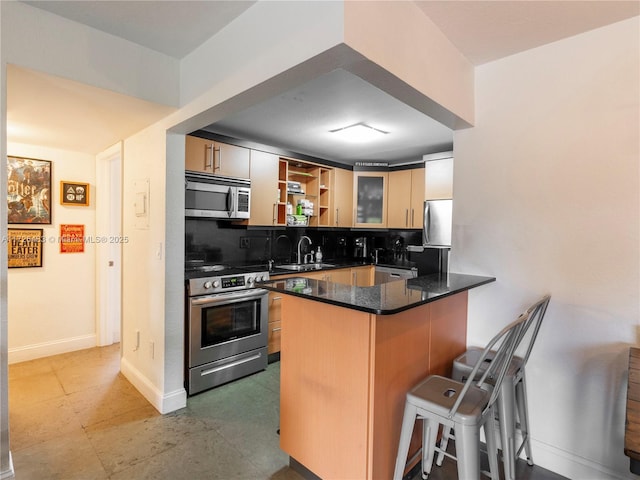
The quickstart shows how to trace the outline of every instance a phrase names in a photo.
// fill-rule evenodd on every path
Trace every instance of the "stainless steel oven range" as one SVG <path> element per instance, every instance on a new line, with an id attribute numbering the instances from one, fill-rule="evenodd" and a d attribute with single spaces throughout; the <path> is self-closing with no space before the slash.
<path id="1" fill-rule="evenodd" d="M 219 266 L 195 272 L 187 272 L 186 353 L 186 386 L 189 396 L 236 379 L 266 369 L 268 360 L 267 347 L 268 324 L 268 292 L 256 286 L 256 282 L 268 280 L 270 275 L 266 271 L 250 272 Z"/>

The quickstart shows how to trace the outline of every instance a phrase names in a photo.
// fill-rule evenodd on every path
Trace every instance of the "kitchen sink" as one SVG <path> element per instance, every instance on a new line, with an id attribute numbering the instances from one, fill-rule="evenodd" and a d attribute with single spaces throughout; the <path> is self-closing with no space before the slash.
<path id="1" fill-rule="evenodd" d="M 310 263 L 308 264 L 286 264 L 276 265 L 275 268 L 287 270 L 298 271 L 302 271 L 319 270 L 321 269 L 334 267 L 336 266 L 332 264 L 322 263 Z"/>

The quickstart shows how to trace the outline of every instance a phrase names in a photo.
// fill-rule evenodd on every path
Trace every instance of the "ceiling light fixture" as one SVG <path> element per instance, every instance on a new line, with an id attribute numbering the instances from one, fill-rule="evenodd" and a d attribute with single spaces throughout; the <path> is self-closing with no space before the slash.
<path id="1" fill-rule="evenodd" d="M 382 138 L 389 133 L 369 126 L 363 123 L 359 123 L 353 125 L 329 131 L 337 137 L 350 142 L 364 142 L 376 140 Z"/>

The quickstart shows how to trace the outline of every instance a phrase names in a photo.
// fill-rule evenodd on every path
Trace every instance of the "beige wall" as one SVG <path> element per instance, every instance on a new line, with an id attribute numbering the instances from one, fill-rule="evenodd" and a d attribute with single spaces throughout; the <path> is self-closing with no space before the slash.
<path id="1" fill-rule="evenodd" d="M 476 128 L 455 132 L 454 225 L 451 271 L 494 275 L 498 282 L 472 292 L 469 313 L 469 342 L 481 345 L 498 328 L 528 304 L 547 292 L 553 297 L 527 370 L 535 463 L 567 476 L 582 479 L 631 478 L 623 451 L 627 349 L 638 342 L 640 275 L 639 144 L 640 81 L 638 17 L 500 60 L 476 69 Z"/>
<path id="2" fill-rule="evenodd" d="M 8 270 L 8 358 L 10 363 L 96 346 L 95 263 L 95 243 L 86 242 L 84 253 L 60 253 L 59 237 L 61 224 L 81 224 L 85 226 L 85 236 L 95 236 L 95 157 L 87 154 L 31 145 L 8 144 L 7 155 L 52 161 L 52 190 L 51 203 L 52 223 L 48 225 L 9 225 L 18 228 L 42 228 L 46 241 L 43 246 L 43 266 L 39 268 L 17 268 Z M 59 205 L 59 183 L 62 179 L 89 183 L 91 188 L 90 205 L 86 207 Z"/>

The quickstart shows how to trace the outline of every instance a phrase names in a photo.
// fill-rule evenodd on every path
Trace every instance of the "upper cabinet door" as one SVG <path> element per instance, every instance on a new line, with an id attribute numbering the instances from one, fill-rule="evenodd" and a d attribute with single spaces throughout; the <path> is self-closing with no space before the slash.
<path id="1" fill-rule="evenodd" d="M 421 229 L 423 226 L 423 213 L 425 197 L 425 168 L 411 169 L 412 174 L 411 179 L 411 194 L 410 217 L 410 228 L 417 228 Z"/>
<path id="2" fill-rule="evenodd" d="M 424 168 L 395 171 L 389 172 L 388 228 L 422 228 L 422 212 L 424 200 L 425 183 Z"/>
<path id="3" fill-rule="evenodd" d="M 187 135 L 185 141 L 185 166 L 186 170 L 208 173 L 213 173 L 214 155 L 214 141 L 198 137 Z"/>
<path id="4" fill-rule="evenodd" d="M 250 155 L 250 176 L 252 188 L 251 191 L 251 197 L 249 225 L 260 225 L 267 226 L 276 224 L 277 218 L 277 207 L 280 201 L 278 177 L 279 171 L 279 158 L 277 155 L 255 150 L 251 150 Z"/>
<path id="5" fill-rule="evenodd" d="M 411 170 L 402 170 L 398 171 L 393 171 L 389 173 L 388 206 L 388 219 L 387 226 L 390 228 L 410 228 L 411 216 L 410 208 L 411 206 Z"/>
<path id="6" fill-rule="evenodd" d="M 387 224 L 388 172 L 354 172 L 354 194 L 355 212 L 354 227 L 367 228 L 386 228 Z"/>
<path id="7" fill-rule="evenodd" d="M 446 158 L 444 159 L 433 160 L 425 162 L 425 199 L 429 200 L 438 199 L 453 199 L 453 171 L 454 165 L 453 158 Z"/>
<path id="8" fill-rule="evenodd" d="M 213 173 L 226 176 L 245 178 L 249 178 L 250 172 L 250 149 L 222 143 L 214 142 L 214 158 Z"/>
<path id="9" fill-rule="evenodd" d="M 353 171 L 338 168 L 333 169 L 334 176 L 333 179 L 333 211 L 332 226 L 339 227 L 349 228 L 353 226 Z"/>
<path id="10" fill-rule="evenodd" d="M 230 145 L 198 137 L 187 135 L 185 142 L 185 168 L 188 170 L 242 178 L 249 178 L 250 168 L 250 150 L 247 148 Z"/>

